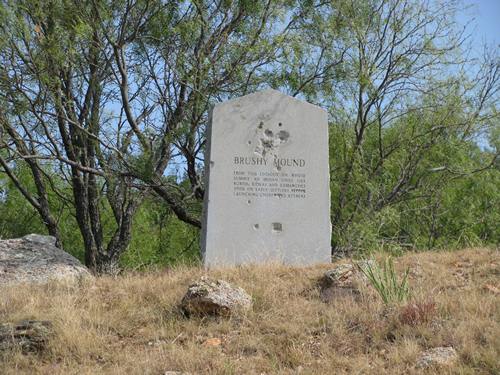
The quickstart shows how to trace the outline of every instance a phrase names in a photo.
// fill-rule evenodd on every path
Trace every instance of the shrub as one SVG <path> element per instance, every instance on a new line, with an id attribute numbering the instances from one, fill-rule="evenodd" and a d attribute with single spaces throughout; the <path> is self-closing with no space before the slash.
<path id="1" fill-rule="evenodd" d="M 399 315 L 399 321 L 403 324 L 412 326 L 416 326 L 421 324 L 430 322 L 435 315 L 437 311 L 436 307 L 436 303 L 432 301 L 425 301 L 421 302 L 417 302 L 411 303 L 401 308 Z"/>

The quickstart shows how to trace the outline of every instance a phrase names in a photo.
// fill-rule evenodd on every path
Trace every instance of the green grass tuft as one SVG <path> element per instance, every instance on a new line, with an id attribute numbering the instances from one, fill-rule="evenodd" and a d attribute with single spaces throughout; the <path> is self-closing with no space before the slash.
<path id="1" fill-rule="evenodd" d="M 383 300 L 384 304 L 390 304 L 396 302 L 404 302 L 409 298 L 410 290 L 408 282 L 409 268 L 406 268 L 400 281 L 397 273 L 394 268 L 394 263 L 392 257 L 387 257 L 384 261 L 382 267 L 375 261 L 367 261 L 360 263 L 357 265 L 360 271 L 364 274 Z"/>

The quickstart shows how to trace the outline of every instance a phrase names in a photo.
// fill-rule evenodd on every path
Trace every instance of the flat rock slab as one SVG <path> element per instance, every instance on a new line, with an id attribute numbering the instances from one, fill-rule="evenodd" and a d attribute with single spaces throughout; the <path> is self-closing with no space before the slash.
<path id="1" fill-rule="evenodd" d="M 79 260 L 55 246 L 55 237 L 32 234 L 17 239 L 0 240 L 0 286 L 21 283 L 42 283 L 51 280 L 63 280 L 73 282 L 92 276 L 85 266 L 82 265 Z"/>
<path id="2" fill-rule="evenodd" d="M 6 323 L 0 324 L 0 351 L 20 349 L 23 352 L 37 352 L 44 349 L 52 333 L 52 323 L 48 321 L 25 320 L 17 323 Z"/>
<path id="3" fill-rule="evenodd" d="M 207 177 L 202 238 L 202 249 L 205 266 L 226 266 L 242 264 L 275 262 L 302 266 L 316 263 L 331 262 L 331 244 L 328 131 L 327 113 L 319 107 L 283 94 L 275 90 L 264 90 L 216 105 L 212 112 L 207 138 L 207 153 L 205 157 L 205 168 Z"/>

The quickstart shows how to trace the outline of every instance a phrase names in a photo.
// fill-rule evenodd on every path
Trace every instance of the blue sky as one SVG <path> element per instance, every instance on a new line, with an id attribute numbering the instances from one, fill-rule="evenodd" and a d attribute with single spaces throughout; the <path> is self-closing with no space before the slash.
<path id="1" fill-rule="evenodd" d="M 467 20 L 474 18 L 471 26 L 473 44 L 476 50 L 475 52 L 479 52 L 483 43 L 499 46 L 500 44 L 500 0 L 464 0 L 464 5 L 468 8 L 458 16 L 458 22 L 465 24 Z"/>
<path id="2" fill-rule="evenodd" d="M 482 47 L 485 43 L 491 47 L 500 49 L 500 0 L 463 0 L 463 4 L 468 8 L 458 15 L 457 21 L 464 24 L 473 19 L 469 27 L 469 32 L 472 32 L 471 36 L 472 40 L 472 57 L 479 57 L 482 51 Z M 489 148 L 487 140 L 483 137 L 479 137 L 478 142 L 481 148 Z"/>

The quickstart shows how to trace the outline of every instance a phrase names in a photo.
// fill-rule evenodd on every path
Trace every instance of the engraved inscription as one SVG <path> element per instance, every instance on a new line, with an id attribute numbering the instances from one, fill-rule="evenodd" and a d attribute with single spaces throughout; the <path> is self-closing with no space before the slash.
<path id="1" fill-rule="evenodd" d="M 265 166 L 272 165 L 279 170 L 283 167 L 299 167 L 301 168 L 306 166 L 306 160 L 299 158 L 280 158 L 275 155 L 272 160 L 268 160 L 267 158 L 263 157 L 253 157 L 235 156 L 232 162 L 236 165 L 248 165 L 257 166 L 261 165 Z"/>
<path id="2" fill-rule="evenodd" d="M 283 172 L 253 171 L 240 169 L 233 172 L 233 196 L 265 198 L 294 199 L 306 199 L 306 174 L 302 172 Z"/>

